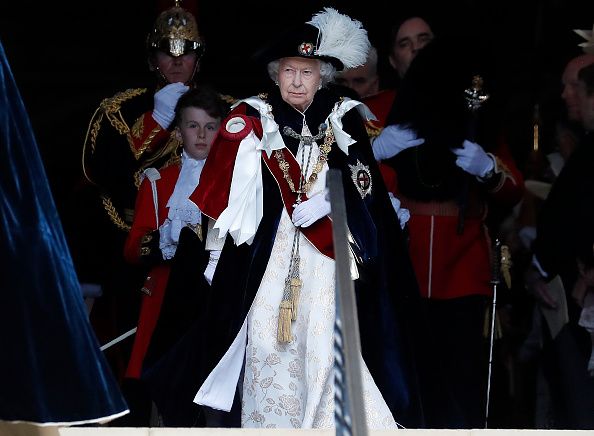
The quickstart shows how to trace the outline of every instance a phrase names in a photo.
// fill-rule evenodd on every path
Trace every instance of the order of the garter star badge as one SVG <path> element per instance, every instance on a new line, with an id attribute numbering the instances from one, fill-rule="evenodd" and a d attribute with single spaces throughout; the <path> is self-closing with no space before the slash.
<path id="1" fill-rule="evenodd" d="M 370 171 L 369 166 L 363 165 L 358 159 L 356 165 L 349 165 L 351 172 L 351 177 L 354 183 L 362 198 L 371 193 L 372 187 L 372 179 Z"/>

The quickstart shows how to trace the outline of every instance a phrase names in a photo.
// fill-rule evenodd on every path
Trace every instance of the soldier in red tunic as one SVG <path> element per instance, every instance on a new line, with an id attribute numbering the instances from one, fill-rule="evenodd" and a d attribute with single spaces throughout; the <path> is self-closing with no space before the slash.
<path id="1" fill-rule="evenodd" d="M 488 103 L 474 113 L 466 106 L 465 89 L 470 88 L 473 71 L 469 66 L 470 58 L 452 52 L 450 41 L 440 37 L 416 54 L 401 83 L 386 127 L 372 145 L 376 159 L 381 159 L 395 170 L 397 177 L 396 196 L 411 215 L 408 225 L 409 237 L 409 250 L 420 289 L 429 314 L 428 325 L 432 338 L 427 358 L 436 373 L 443 370 L 443 376 L 428 388 L 425 407 L 428 426 L 439 428 L 476 428 L 484 425 L 488 350 L 483 335 L 484 318 L 492 294 L 491 275 L 491 243 L 486 219 L 490 210 L 509 210 L 522 198 L 523 180 L 511 157 L 491 111 L 495 108 Z"/>

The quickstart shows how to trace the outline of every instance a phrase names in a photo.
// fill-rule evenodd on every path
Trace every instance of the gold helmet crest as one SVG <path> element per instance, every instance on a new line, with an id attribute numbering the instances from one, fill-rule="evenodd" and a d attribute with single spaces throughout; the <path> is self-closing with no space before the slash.
<path id="1" fill-rule="evenodd" d="M 175 57 L 178 57 L 191 51 L 195 51 L 199 59 L 204 52 L 204 43 L 199 33 L 196 20 L 192 13 L 181 7 L 177 0 L 174 6 L 160 13 L 155 22 L 152 30 L 149 34 L 147 40 L 147 46 L 150 51 L 155 50 L 161 50 Z"/>

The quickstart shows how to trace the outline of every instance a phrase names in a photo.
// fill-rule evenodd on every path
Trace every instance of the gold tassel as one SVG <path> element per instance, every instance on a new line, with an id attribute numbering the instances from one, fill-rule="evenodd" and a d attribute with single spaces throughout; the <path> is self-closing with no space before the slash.
<path id="1" fill-rule="evenodd" d="M 495 323 L 495 339 L 499 339 L 503 337 L 503 328 L 499 316 L 496 316 Z"/>
<path id="2" fill-rule="evenodd" d="M 501 261 L 500 259 L 501 266 L 501 272 L 503 276 L 507 289 L 511 289 L 512 283 L 511 273 L 510 271 L 513 264 L 511 259 L 510 248 L 506 245 L 501 245 Z"/>
<path id="3" fill-rule="evenodd" d="M 280 343 L 288 343 L 292 341 L 291 324 L 297 317 L 297 309 L 300 292 L 301 282 L 299 278 L 299 231 L 297 228 L 294 235 L 288 274 L 285 279 L 282 299 L 279 308 L 279 313 L 277 335 L 277 341 Z"/>
<path id="4" fill-rule="evenodd" d="M 288 300 L 282 300 L 279 309 L 278 328 L 277 333 L 277 341 L 280 343 L 288 343 L 292 341 L 291 325 L 292 313 L 292 302 Z"/>
<path id="5" fill-rule="evenodd" d="M 299 301 L 302 282 L 298 277 L 293 277 L 290 281 L 291 298 L 292 308 L 292 319 L 294 322 L 297 318 L 298 310 L 298 305 Z"/>
<path id="6" fill-rule="evenodd" d="M 483 330 L 483 337 L 488 338 L 490 337 L 491 321 L 492 309 L 489 307 L 487 307 L 485 312 Z M 495 318 L 494 333 L 494 340 L 502 338 L 503 334 L 503 330 L 500 319 L 498 315 L 498 311 L 496 310 Z"/>

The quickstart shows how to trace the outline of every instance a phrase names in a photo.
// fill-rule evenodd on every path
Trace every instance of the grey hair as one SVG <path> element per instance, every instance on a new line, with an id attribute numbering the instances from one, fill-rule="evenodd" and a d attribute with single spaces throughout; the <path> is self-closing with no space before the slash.
<path id="1" fill-rule="evenodd" d="M 337 71 L 335 67 L 331 63 L 324 61 L 320 60 L 321 87 L 325 87 L 329 83 L 333 81 L 336 75 Z M 276 83 L 278 79 L 280 63 L 280 59 L 278 59 L 268 63 L 267 68 L 268 73 L 270 78 Z"/>

